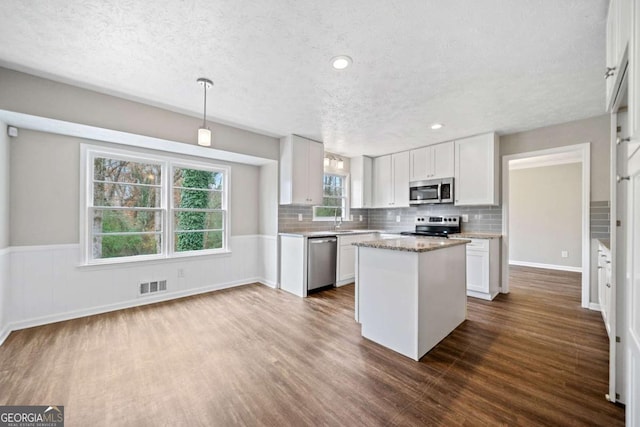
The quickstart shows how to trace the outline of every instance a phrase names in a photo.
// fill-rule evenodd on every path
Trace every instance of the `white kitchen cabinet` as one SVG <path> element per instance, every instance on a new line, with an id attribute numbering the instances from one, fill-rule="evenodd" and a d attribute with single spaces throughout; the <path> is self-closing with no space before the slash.
<path id="1" fill-rule="evenodd" d="M 640 145 L 640 0 L 636 0 L 632 2 L 632 20 L 629 51 L 629 71 L 630 69 L 629 84 L 628 108 L 629 114 L 629 135 L 631 136 L 630 149 L 632 155 Z"/>
<path id="2" fill-rule="evenodd" d="M 467 274 L 467 295 L 473 297 L 489 300 L 493 300 L 499 291 L 499 239 L 470 239 L 471 243 L 467 244 L 466 250 Z"/>
<path id="3" fill-rule="evenodd" d="M 410 151 L 410 181 L 418 181 L 432 179 L 449 178 L 454 176 L 454 141 L 442 143 L 424 147 Z"/>
<path id="4" fill-rule="evenodd" d="M 301 297 L 307 297 L 307 239 L 301 235 L 280 235 L 280 289 Z"/>
<path id="5" fill-rule="evenodd" d="M 499 173 L 499 163 L 498 159 L 499 153 L 498 138 L 495 133 L 488 133 L 458 140 L 455 141 L 454 201 L 456 206 L 473 205 L 499 205 L 498 181 Z"/>
<path id="6" fill-rule="evenodd" d="M 373 207 L 373 194 L 372 196 L 373 178 L 372 172 L 373 166 L 373 161 L 370 157 L 364 156 L 350 158 L 351 192 L 351 208 L 369 208 Z"/>
<path id="7" fill-rule="evenodd" d="M 612 111 L 620 91 L 619 90 L 626 69 L 628 64 L 629 52 L 629 44 L 632 34 L 632 0 L 611 0 L 609 4 L 609 9 L 607 17 L 606 34 L 606 68 L 605 72 L 606 86 L 606 107 L 607 111 Z"/>
<path id="8" fill-rule="evenodd" d="M 314 141 L 294 135 L 290 135 L 280 140 L 280 204 L 305 205 L 320 205 L 323 199 L 323 180 L 324 168 L 323 164 L 324 150 L 322 143 Z"/>
<path id="9" fill-rule="evenodd" d="M 611 317 L 611 281 L 612 277 L 611 254 L 610 250 L 601 242 L 599 242 L 598 247 L 598 296 L 601 312 L 605 325 L 608 334 L 611 340 L 611 325 L 610 321 Z"/>
<path id="10" fill-rule="evenodd" d="M 373 160 L 373 181 L 374 207 L 384 208 L 391 207 L 409 207 L 409 167 L 410 159 L 409 152 L 402 152 L 389 155 L 378 157 Z"/>
<path id="11" fill-rule="evenodd" d="M 336 286 L 342 286 L 349 283 L 353 283 L 355 276 L 355 259 L 356 247 L 352 245 L 354 243 L 378 239 L 378 233 L 371 233 L 369 234 L 343 235 L 338 235 L 338 249 Z"/>

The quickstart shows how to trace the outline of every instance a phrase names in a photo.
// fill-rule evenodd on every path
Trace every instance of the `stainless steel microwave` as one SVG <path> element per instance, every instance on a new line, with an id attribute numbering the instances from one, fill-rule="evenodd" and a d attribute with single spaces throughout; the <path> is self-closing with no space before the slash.
<path id="1" fill-rule="evenodd" d="M 410 182 L 410 205 L 432 204 L 453 203 L 454 199 L 454 178 L 445 178 L 443 179 L 416 181 Z"/>

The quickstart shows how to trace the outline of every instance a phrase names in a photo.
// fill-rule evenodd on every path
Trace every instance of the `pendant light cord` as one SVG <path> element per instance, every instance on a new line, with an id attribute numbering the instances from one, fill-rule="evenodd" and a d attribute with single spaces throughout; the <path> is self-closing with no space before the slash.
<path id="1" fill-rule="evenodd" d="M 204 105 L 203 124 L 203 128 L 206 128 L 206 111 L 207 105 L 206 101 L 207 95 L 206 97 L 207 88 L 207 84 L 205 83 L 203 84 L 204 96 Z"/>

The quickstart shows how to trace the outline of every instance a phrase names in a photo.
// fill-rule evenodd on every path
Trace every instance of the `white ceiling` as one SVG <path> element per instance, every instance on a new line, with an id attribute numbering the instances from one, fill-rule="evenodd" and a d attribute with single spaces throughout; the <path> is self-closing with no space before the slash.
<path id="1" fill-rule="evenodd" d="M 1 0 L 0 5 L 0 65 L 197 116 L 202 114 L 202 92 L 195 79 L 209 76 L 216 85 L 209 91 L 208 118 L 275 136 L 294 133 L 326 142 L 326 150 L 345 155 L 378 155 L 493 130 L 503 134 L 604 114 L 605 23 L 608 0 L 312 0 L 156 0 L 152 1 L 58 0 Z M 330 57 L 343 54 L 353 57 L 353 66 L 338 72 L 330 66 Z M 446 124 L 439 132 L 429 129 L 433 121 Z"/>

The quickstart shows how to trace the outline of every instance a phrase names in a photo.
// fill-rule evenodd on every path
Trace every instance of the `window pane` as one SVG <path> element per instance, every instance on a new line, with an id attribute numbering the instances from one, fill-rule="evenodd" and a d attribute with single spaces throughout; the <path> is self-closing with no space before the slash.
<path id="1" fill-rule="evenodd" d="M 343 205 L 343 199 L 341 198 L 329 198 L 325 197 L 323 200 L 323 205 L 321 206 L 327 207 L 331 207 L 333 206 L 338 207 L 342 207 Z"/>
<path id="2" fill-rule="evenodd" d="M 144 186 L 131 184 L 114 184 L 108 183 L 94 182 L 94 206 L 138 207 L 161 207 L 161 189 L 157 187 Z"/>
<path id="3" fill-rule="evenodd" d="M 183 211 L 174 213 L 174 226 L 176 231 L 201 230 L 209 230 L 214 229 L 218 230 L 223 228 L 224 212 L 217 211 L 215 212 L 196 212 L 188 211 L 186 212 Z"/>
<path id="4" fill-rule="evenodd" d="M 330 207 L 315 207 L 315 213 L 316 217 L 329 217 L 334 218 L 336 214 L 336 210 L 337 210 L 337 215 L 338 217 L 342 217 L 342 208 L 340 207 L 336 209 L 336 208 Z"/>
<path id="5" fill-rule="evenodd" d="M 203 170 L 180 168 L 174 168 L 174 178 L 173 182 L 174 186 L 181 187 L 217 190 L 222 190 L 223 186 L 223 172 L 215 172 Z"/>
<path id="6" fill-rule="evenodd" d="M 132 232 L 158 232 L 162 231 L 162 210 L 149 211 L 121 210 L 93 209 L 93 233 L 109 233 Z"/>
<path id="7" fill-rule="evenodd" d="M 174 189 L 173 206 L 177 208 L 206 209 L 222 209 L 222 191 L 216 191 L 193 189 Z"/>
<path id="8" fill-rule="evenodd" d="M 343 188 L 339 187 L 337 187 L 325 186 L 323 192 L 325 196 L 332 196 L 341 197 L 343 194 Z"/>
<path id="9" fill-rule="evenodd" d="M 132 235 L 102 235 L 93 237 L 93 258 L 98 259 L 120 257 L 157 254 L 161 253 L 161 234 L 134 234 Z"/>
<path id="10" fill-rule="evenodd" d="M 105 158 L 94 158 L 94 180 L 99 181 L 161 185 L 161 165 L 157 164 L 143 163 Z"/>
<path id="11" fill-rule="evenodd" d="M 207 232 L 179 232 L 175 234 L 175 245 L 174 250 L 177 252 L 181 252 L 194 250 L 215 249 L 219 249 L 223 247 L 223 231 L 209 231 Z"/>

